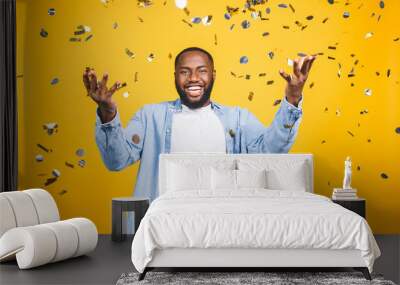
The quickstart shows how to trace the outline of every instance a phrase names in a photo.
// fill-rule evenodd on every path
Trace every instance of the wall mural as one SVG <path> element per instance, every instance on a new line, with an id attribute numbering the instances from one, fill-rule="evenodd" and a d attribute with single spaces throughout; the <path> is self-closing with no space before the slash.
<path id="1" fill-rule="evenodd" d="M 148 0 L 95 0 L 79 1 L 17 0 L 18 55 L 17 64 L 19 115 L 19 188 L 45 188 L 56 198 L 63 219 L 79 215 L 88 217 L 96 223 L 100 233 L 111 233 L 111 197 L 132 195 L 140 162 L 118 172 L 111 172 L 105 168 L 95 141 L 96 105 L 87 95 L 82 83 L 82 73 L 88 65 L 101 74 L 108 72 L 111 82 L 120 81 L 123 88 L 114 95 L 123 127 L 142 105 L 178 99 L 174 84 L 174 60 L 179 51 L 190 46 L 198 46 L 209 51 L 214 57 L 217 75 L 211 99 L 224 105 L 246 107 L 265 125 L 269 125 L 282 102 L 285 84 L 279 73 L 280 68 L 291 72 L 295 58 L 314 54 L 317 58 L 304 89 L 303 119 L 291 153 L 314 153 L 315 193 L 330 196 L 334 187 L 341 187 L 343 176 L 343 161 L 350 155 L 353 165 L 352 186 L 358 189 L 358 195 L 367 199 L 367 219 L 375 233 L 400 233 L 400 225 L 395 218 L 400 216 L 399 197 L 400 89 L 399 85 L 400 55 L 400 31 L 397 24 L 400 5 L 398 1 L 366 1 L 334 0 L 288 1 L 256 0 L 252 1 Z"/>

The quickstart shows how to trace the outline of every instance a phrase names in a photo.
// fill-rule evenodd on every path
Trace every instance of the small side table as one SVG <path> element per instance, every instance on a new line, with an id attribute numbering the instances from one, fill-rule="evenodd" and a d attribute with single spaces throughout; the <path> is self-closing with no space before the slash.
<path id="1" fill-rule="evenodd" d="M 344 200 L 332 199 L 333 202 L 338 204 L 347 209 L 352 211 L 356 213 L 364 218 L 366 218 L 366 200 L 363 198 L 358 198 L 354 200 Z"/>
<path id="2" fill-rule="evenodd" d="M 127 197 L 112 198 L 112 241 L 122 241 L 126 239 L 126 235 L 122 233 L 122 213 L 125 211 L 133 211 L 135 215 L 135 231 L 138 229 L 139 225 L 147 210 L 149 206 L 149 199 L 145 198 Z"/>

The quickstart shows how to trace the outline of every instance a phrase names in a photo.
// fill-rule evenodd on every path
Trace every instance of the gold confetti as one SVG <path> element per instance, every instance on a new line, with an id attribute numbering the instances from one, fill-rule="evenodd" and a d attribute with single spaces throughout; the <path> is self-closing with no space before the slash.
<path id="1" fill-rule="evenodd" d="M 248 96 L 248 100 L 251 101 L 252 101 L 252 100 L 254 96 L 254 92 L 250 91 Z"/>
<path id="2" fill-rule="evenodd" d="M 135 58 L 135 53 L 130 50 L 127 48 L 125 48 L 125 52 L 131 59 Z"/>

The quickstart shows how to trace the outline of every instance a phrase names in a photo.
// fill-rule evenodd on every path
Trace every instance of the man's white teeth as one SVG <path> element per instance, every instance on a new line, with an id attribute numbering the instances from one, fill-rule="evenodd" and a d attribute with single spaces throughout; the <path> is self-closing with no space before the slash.
<path id="1" fill-rule="evenodd" d="M 201 90 L 201 87 L 197 86 L 192 86 L 194 87 L 188 87 L 188 90 L 191 91 L 196 91 Z"/>

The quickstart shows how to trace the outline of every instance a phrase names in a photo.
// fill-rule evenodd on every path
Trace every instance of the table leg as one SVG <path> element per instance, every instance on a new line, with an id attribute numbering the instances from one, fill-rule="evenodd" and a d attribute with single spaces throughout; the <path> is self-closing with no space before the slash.
<path id="1" fill-rule="evenodd" d="M 112 203 L 112 241 L 121 241 L 123 240 L 122 233 L 122 205 L 118 203 Z"/>

